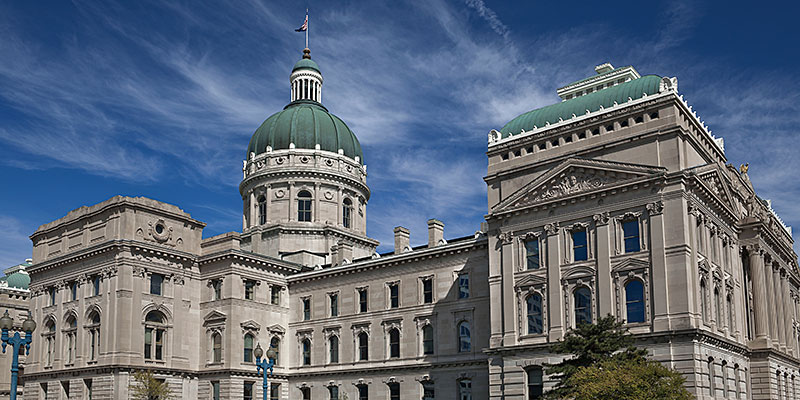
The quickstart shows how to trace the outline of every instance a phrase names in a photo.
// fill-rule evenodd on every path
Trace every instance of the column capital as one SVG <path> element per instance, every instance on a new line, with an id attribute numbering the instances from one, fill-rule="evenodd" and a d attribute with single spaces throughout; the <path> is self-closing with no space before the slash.
<path id="1" fill-rule="evenodd" d="M 556 222 L 553 223 L 547 224 L 544 227 L 544 228 L 548 236 L 556 235 L 558 232 L 559 228 L 559 224 Z"/>
<path id="2" fill-rule="evenodd" d="M 650 215 L 659 215 L 663 213 L 664 203 L 660 200 L 657 201 L 652 203 L 647 204 L 646 207 L 647 210 Z"/>
<path id="3" fill-rule="evenodd" d="M 510 232 L 500 232 L 497 236 L 498 241 L 503 245 L 512 243 L 513 238 L 513 234 Z"/>
<path id="4" fill-rule="evenodd" d="M 608 222 L 610 218 L 610 214 L 607 212 L 602 212 L 604 213 L 595 214 L 593 215 L 593 219 L 596 225 L 606 225 Z"/>

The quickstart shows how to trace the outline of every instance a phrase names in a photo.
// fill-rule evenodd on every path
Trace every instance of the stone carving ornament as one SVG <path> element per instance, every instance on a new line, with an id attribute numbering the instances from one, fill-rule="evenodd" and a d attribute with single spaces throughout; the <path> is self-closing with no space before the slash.
<path id="1" fill-rule="evenodd" d="M 545 188 L 534 197 L 534 202 L 542 201 L 565 196 L 576 193 L 596 189 L 615 181 L 610 176 L 572 172 Z"/>

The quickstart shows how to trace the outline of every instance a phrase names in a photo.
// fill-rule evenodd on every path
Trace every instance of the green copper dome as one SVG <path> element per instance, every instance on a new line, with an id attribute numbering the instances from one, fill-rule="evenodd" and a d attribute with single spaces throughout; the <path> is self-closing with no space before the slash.
<path id="1" fill-rule="evenodd" d="M 19 272 L 15 272 L 3 278 L 2 279 L 8 282 L 8 286 L 14 288 L 28 290 L 30 282 L 30 277 L 27 273 Z"/>
<path id="2" fill-rule="evenodd" d="M 644 93 L 651 95 L 659 93 L 661 77 L 656 75 L 647 75 L 611 87 L 555 104 L 527 112 L 511 120 L 500 131 L 504 139 L 512 134 L 519 134 L 522 130 L 527 131 L 534 129 L 534 126 L 541 128 L 548 123 L 552 124 L 557 123 L 561 119 L 566 121 L 573 118 L 573 114 L 579 116 L 586 114 L 587 110 L 594 112 L 604 108 L 612 107 L 615 102 L 619 104 L 627 102 L 629 98 L 635 100 L 643 97 Z"/>
<path id="3" fill-rule="evenodd" d="M 274 150 L 287 149 L 292 142 L 295 148 L 306 149 L 314 149 L 318 143 L 321 150 L 336 152 L 341 148 L 345 155 L 351 158 L 359 157 L 360 162 L 363 163 L 363 156 L 360 144 L 355 135 L 340 118 L 332 114 L 320 103 L 309 100 L 296 100 L 288 105 L 281 111 L 274 114 L 265 120 L 252 136 L 247 150 L 248 158 L 251 153 L 260 154 L 265 152 L 268 145 Z"/>
<path id="4" fill-rule="evenodd" d="M 300 60 L 299 60 L 294 66 L 292 70 L 293 72 L 297 70 L 304 69 L 308 69 L 313 70 L 321 74 L 318 64 L 314 61 L 309 58 L 308 59 L 304 58 Z"/>

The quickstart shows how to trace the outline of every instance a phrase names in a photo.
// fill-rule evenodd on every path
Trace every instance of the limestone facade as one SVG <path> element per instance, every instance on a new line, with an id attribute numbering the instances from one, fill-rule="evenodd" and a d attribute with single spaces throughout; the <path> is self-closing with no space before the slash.
<path id="1" fill-rule="evenodd" d="M 151 369 L 183 399 L 260 399 L 263 391 L 253 362 L 252 347 L 273 345 L 279 352 L 269 395 L 275 399 L 333 398 L 345 392 L 350 399 L 534 399 L 551 385 L 540 366 L 560 359 L 546 349 L 576 325 L 610 313 L 625 321 L 652 357 L 685 374 L 688 388 L 700 399 L 793 399 L 800 388 L 800 277 L 791 232 L 752 188 L 745 165 L 737 170 L 725 157 L 721 139 L 714 138 L 677 91 L 677 79 L 664 77 L 648 92 L 516 132 L 489 132 L 487 177 L 488 215 L 473 236 L 446 239 L 442 221 L 428 220 L 428 244 L 411 248 L 408 229 L 395 227 L 393 252 L 376 254 L 377 242 L 366 235 L 366 206 L 370 196 L 365 168 L 358 159 L 318 148 L 270 148 L 245 160 L 240 191 L 243 202 L 243 230 L 202 239 L 204 224 L 177 207 L 141 197 L 117 197 L 69 212 L 65 217 L 42 226 L 30 237 L 34 243 L 30 307 L 39 326 L 25 372 L 25 399 L 127 399 L 134 369 Z M 632 67 L 618 68 L 598 66 L 598 76 L 559 89 L 567 106 L 643 78 Z M 313 94 L 319 100 L 322 82 L 320 73 Z"/>

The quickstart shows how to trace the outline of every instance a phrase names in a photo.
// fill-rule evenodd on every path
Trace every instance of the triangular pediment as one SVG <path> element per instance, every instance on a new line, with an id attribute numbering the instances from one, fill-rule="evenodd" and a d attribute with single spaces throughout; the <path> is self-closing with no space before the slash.
<path id="1" fill-rule="evenodd" d="M 666 168 L 608 161 L 573 158 L 564 162 L 525 185 L 494 207 L 493 213 L 509 211 L 546 203 L 558 199 L 568 198 L 574 195 L 595 192 L 622 185 L 637 180 L 666 172 Z"/>
<path id="2" fill-rule="evenodd" d="M 261 326 L 256 322 L 252 320 L 248 320 L 246 321 L 241 323 L 240 325 L 243 329 L 256 330 L 256 331 L 260 330 Z"/>
<path id="3" fill-rule="evenodd" d="M 718 167 L 714 166 L 705 171 L 698 171 L 697 175 L 699 183 L 702 185 L 714 196 L 728 208 L 738 214 L 738 207 L 737 207 L 732 194 L 730 184 Z"/>
<path id="4" fill-rule="evenodd" d="M 281 326 L 277 324 L 274 324 L 270 326 L 266 329 L 270 332 L 273 333 L 285 334 L 285 329 Z"/>
<path id="5" fill-rule="evenodd" d="M 626 258 L 626 259 L 616 264 L 612 268 L 612 272 L 622 272 L 636 270 L 644 269 L 648 269 L 650 265 L 647 261 L 639 259 L 633 258 Z"/>
<path id="6" fill-rule="evenodd" d="M 215 310 L 213 310 L 204 317 L 204 326 L 209 324 L 218 323 L 224 322 L 227 317 L 225 314 Z"/>
<path id="7" fill-rule="evenodd" d="M 537 275 L 529 274 L 517 279 L 516 284 L 517 287 L 523 288 L 545 284 L 546 284 L 546 278 Z"/>

